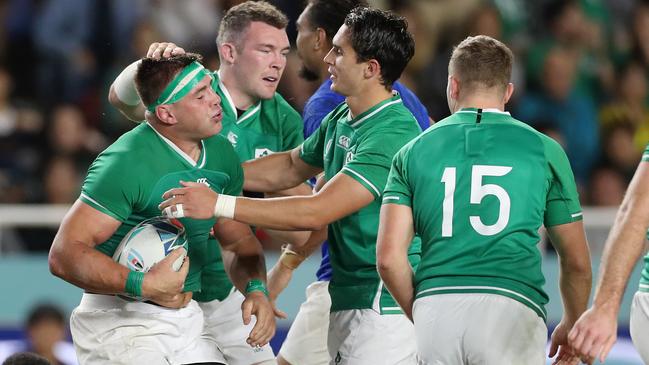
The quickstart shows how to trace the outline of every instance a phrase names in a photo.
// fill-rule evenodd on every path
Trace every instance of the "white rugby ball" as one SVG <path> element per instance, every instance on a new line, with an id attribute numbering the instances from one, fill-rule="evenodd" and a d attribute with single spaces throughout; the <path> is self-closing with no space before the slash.
<path id="1" fill-rule="evenodd" d="M 177 248 L 184 247 L 187 251 L 187 241 L 184 228 L 178 220 L 165 217 L 156 217 L 143 221 L 137 225 L 126 234 L 115 251 L 113 256 L 113 260 L 133 271 L 146 272 L 150 270 L 152 266 L 163 259 L 167 255 Z M 178 271 L 182 265 L 186 253 L 178 258 L 172 265 L 173 270 Z"/>

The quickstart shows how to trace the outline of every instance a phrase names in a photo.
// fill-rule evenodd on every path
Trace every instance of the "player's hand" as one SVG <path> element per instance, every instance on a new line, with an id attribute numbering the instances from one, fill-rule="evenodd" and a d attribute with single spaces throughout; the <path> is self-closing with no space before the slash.
<path id="1" fill-rule="evenodd" d="M 572 348 L 574 348 L 577 355 L 581 357 L 584 362 L 588 364 L 592 363 L 594 359 L 599 357 L 599 361 L 603 363 L 615 342 L 617 338 L 617 314 L 615 310 L 598 309 L 597 307 L 592 307 L 582 314 L 569 333 L 568 340 Z"/>
<path id="2" fill-rule="evenodd" d="M 265 294 L 259 291 L 254 291 L 247 294 L 246 298 L 242 304 L 242 309 L 243 323 L 246 325 L 250 323 L 252 314 L 256 316 L 256 322 L 246 341 L 251 347 L 260 347 L 266 345 L 275 334 L 276 326 L 273 307 Z"/>
<path id="3" fill-rule="evenodd" d="M 165 215 L 177 218 L 186 217 L 197 219 L 206 219 L 213 218 L 215 206 L 218 194 L 205 185 L 201 183 L 180 181 L 180 184 L 184 187 L 171 189 L 164 193 L 162 197 L 164 200 L 158 207 Z"/>
<path id="4" fill-rule="evenodd" d="M 552 358 L 557 355 L 553 362 L 553 365 L 575 365 L 579 364 L 579 358 L 574 351 L 568 344 L 567 336 L 570 326 L 563 321 L 561 321 L 554 330 L 551 336 L 551 343 L 549 357 Z"/>
<path id="5" fill-rule="evenodd" d="M 145 274 L 142 286 L 142 296 L 162 306 L 173 308 L 182 308 L 188 304 L 192 296 L 192 292 L 184 293 L 182 292 L 184 284 L 189 268 L 189 259 L 184 248 L 178 248 L 173 251 L 162 260 L 156 264 Z M 185 257 L 183 262 L 178 272 L 173 269 L 173 263 L 184 255 Z"/>
<path id="6" fill-rule="evenodd" d="M 186 53 L 184 49 L 171 42 L 164 42 L 160 43 L 152 43 L 149 47 L 146 58 L 147 57 L 155 59 L 168 58 L 173 56 L 185 54 Z"/>

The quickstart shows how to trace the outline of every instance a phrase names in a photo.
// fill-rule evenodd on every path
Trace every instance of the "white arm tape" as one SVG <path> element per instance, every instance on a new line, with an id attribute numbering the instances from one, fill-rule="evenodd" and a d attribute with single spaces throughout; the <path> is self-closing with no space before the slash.
<path id="1" fill-rule="evenodd" d="M 228 195 L 220 194 L 217 198 L 214 210 L 214 216 L 218 218 L 218 217 L 222 217 L 230 219 L 233 219 L 235 210 L 236 202 L 237 197 Z"/>
<path id="2" fill-rule="evenodd" d="M 132 106 L 138 105 L 141 101 L 135 87 L 134 79 L 139 65 L 141 61 L 139 60 L 132 63 L 123 70 L 117 77 L 113 83 L 114 90 L 119 100 L 125 104 Z"/>

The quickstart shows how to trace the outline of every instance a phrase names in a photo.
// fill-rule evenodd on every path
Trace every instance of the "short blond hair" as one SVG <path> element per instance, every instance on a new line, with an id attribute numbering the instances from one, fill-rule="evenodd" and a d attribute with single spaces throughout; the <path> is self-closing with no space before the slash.
<path id="1" fill-rule="evenodd" d="M 512 51 L 503 43 L 493 38 L 482 35 L 467 38 L 460 43 L 454 48 L 449 64 L 449 73 L 455 76 L 466 88 L 492 88 L 497 87 L 504 92 L 510 82 L 514 57 Z"/>
<path id="2" fill-rule="evenodd" d="M 288 24 L 288 19 L 285 14 L 273 5 L 265 1 L 253 1 L 249 0 L 233 7 L 228 10 L 221 20 L 216 41 L 218 45 L 228 42 L 233 42 L 237 47 L 241 36 L 246 30 L 252 22 L 262 22 L 278 29 L 285 29 Z"/>

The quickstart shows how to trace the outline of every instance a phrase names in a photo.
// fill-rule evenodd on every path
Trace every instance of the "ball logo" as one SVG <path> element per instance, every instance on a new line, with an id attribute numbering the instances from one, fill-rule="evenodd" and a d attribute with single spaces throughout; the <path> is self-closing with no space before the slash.
<path id="1" fill-rule="evenodd" d="M 142 256 L 135 250 L 134 249 L 130 249 L 127 256 L 128 260 L 128 265 L 129 269 L 136 271 L 141 271 L 144 269 L 144 265 Z"/>

